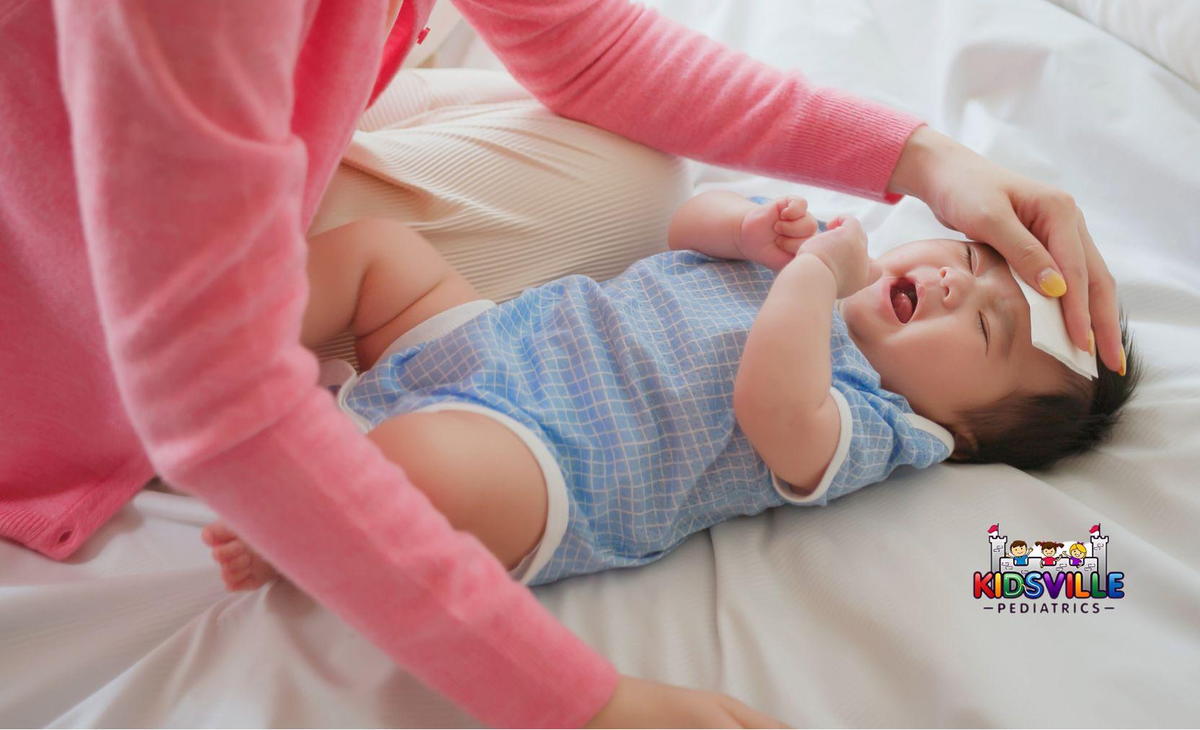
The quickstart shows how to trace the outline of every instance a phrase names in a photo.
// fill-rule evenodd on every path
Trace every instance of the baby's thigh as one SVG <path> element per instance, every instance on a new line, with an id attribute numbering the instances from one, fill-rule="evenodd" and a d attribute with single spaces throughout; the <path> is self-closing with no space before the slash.
<path id="1" fill-rule="evenodd" d="M 519 437 L 508 428 L 488 416 L 466 411 L 446 410 L 403 414 L 386 420 L 367 435 L 388 458 L 402 467 L 410 479 L 448 519 L 455 528 L 472 533 L 510 570 L 540 542 L 546 519 L 547 497 L 545 480 L 538 462 Z"/>

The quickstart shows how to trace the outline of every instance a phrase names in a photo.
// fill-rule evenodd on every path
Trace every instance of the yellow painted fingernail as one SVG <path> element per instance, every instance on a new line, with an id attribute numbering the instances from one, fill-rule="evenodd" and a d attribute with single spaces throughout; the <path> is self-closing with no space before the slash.
<path id="1" fill-rule="evenodd" d="M 1118 375 L 1125 376 L 1126 374 L 1126 369 L 1127 365 L 1125 352 L 1122 350 L 1121 359 L 1121 367 Z"/>
<path id="2" fill-rule="evenodd" d="M 1088 351 L 1091 355 L 1095 356 L 1095 349 L 1094 330 L 1090 329 L 1089 328 L 1088 346 Z"/>
<path id="3" fill-rule="evenodd" d="M 1066 282 L 1060 274 L 1052 269 L 1047 268 L 1038 276 L 1038 283 L 1046 295 L 1053 297 L 1059 297 L 1065 294 L 1067 289 Z"/>

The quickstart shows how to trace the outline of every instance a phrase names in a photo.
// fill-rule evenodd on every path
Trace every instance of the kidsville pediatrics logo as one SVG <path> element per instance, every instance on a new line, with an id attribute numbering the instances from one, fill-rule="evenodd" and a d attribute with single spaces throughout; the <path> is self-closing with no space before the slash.
<path id="1" fill-rule="evenodd" d="M 1107 560 L 1108 537 L 1101 534 L 1099 523 L 1091 527 L 1086 541 L 1047 539 L 1034 541 L 1032 545 L 1024 540 L 1014 540 L 1009 544 L 1008 535 L 999 535 L 999 524 L 992 524 L 987 531 L 990 547 L 990 569 L 988 573 L 974 572 L 973 595 L 978 600 L 989 599 L 996 602 L 982 607 L 986 610 L 994 610 L 999 614 L 1028 614 L 1045 613 L 1068 614 L 1098 614 L 1102 610 L 1114 610 L 1109 601 L 1124 598 L 1124 572 L 1109 572 Z"/>

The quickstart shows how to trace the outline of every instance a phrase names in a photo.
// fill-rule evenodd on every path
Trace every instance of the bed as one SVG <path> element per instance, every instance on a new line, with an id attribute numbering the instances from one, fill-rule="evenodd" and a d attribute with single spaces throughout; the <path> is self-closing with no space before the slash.
<path id="1" fill-rule="evenodd" d="M 1109 444 L 1046 473 L 1026 474 L 1005 466 L 942 465 L 919 473 L 909 471 L 822 509 L 782 509 L 716 526 L 652 566 L 574 579 L 536 590 L 540 601 L 627 674 L 727 692 L 796 726 L 1190 726 L 1200 719 L 1200 539 L 1200 90 L 1160 58 L 1047 0 L 878 0 L 653 0 L 661 11 L 768 62 L 912 111 L 989 157 L 1073 192 L 1114 275 L 1146 366 L 1143 386 Z M 423 687 L 334 616 L 283 581 L 251 593 L 226 594 L 198 534 L 212 515 L 197 499 L 152 488 L 140 494 L 68 563 L 55 563 L 8 543 L 0 544 L 0 726 L 475 726 L 474 720 Z M 1081 603 L 975 598 L 973 574 L 989 570 L 991 538 L 1087 538 L 1092 533 L 1106 537 L 1107 571 L 1123 573 L 1124 598 L 1097 600 L 1094 612 L 1021 613 L 1000 604 Z M 893 207 L 816 189 L 696 165 L 695 186 L 769 195 L 796 191 L 817 211 L 861 217 L 877 254 L 901 242 L 944 232 L 921 202 L 908 199 Z M 499 68 L 478 39 L 451 18 L 427 64 Z M 1200 25 L 1200 8 L 1190 5 L 1191 28 Z"/>

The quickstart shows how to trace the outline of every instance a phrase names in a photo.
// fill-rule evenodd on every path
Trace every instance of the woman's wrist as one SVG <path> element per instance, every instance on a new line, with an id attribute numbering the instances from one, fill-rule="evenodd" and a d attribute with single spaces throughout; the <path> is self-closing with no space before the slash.
<path id="1" fill-rule="evenodd" d="M 938 157 L 957 144 L 954 140 L 926 125 L 921 125 L 911 134 L 906 142 L 887 186 L 887 192 L 913 196 L 925 200 L 928 193 L 927 186 L 928 173 L 935 163 Z"/>

